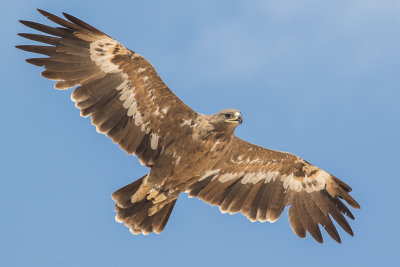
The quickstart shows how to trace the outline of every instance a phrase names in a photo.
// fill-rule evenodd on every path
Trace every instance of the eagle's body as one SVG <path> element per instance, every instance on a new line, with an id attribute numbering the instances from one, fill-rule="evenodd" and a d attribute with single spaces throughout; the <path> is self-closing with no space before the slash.
<path id="1" fill-rule="evenodd" d="M 241 212 L 252 221 L 276 221 L 286 206 L 290 205 L 289 216 L 291 227 L 298 236 L 305 237 L 308 231 L 317 241 L 322 242 L 322 236 L 318 224 L 322 225 L 332 238 L 341 243 L 338 232 L 332 222 L 331 217 L 349 234 L 353 235 L 351 228 L 344 216 L 355 218 L 341 199 L 354 208 L 359 208 L 358 204 L 349 194 L 351 187 L 330 174 L 292 154 L 270 150 L 246 142 L 234 136 L 234 130 L 242 121 L 241 113 L 234 109 L 226 109 L 214 115 L 199 114 L 188 107 L 166 86 L 148 61 L 102 32 L 75 17 L 64 13 L 68 21 L 39 9 L 44 16 L 63 27 L 51 27 L 30 21 L 21 21 L 24 25 L 50 35 L 24 33 L 19 35 L 48 45 L 44 46 L 30 45 L 16 46 L 21 49 L 49 57 L 27 59 L 29 63 L 47 68 L 41 76 L 57 81 L 55 89 L 68 89 L 76 86 L 71 97 L 81 111 L 82 116 L 90 116 L 98 132 L 104 133 L 129 154 L 136 155 L 141 163 L 151 169 L 147 175 L 115 192 L 112 197 L 116 202 L 116 220 L 127 225 L 133 234 L 159 232 L 164 229 L 176 201 L 181 192 L 187 192 L 189 196 L 198 197 L 213 205 L 218 205 L 221 211 L 232 213 Z"/>

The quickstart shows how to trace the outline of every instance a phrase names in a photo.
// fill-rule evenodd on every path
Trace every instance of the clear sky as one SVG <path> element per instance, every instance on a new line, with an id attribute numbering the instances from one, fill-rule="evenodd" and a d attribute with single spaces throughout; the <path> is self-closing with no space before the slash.
<path id="1" fill-rule="evenodd" d="M 3 1 L 0 13 L 1 31 L 1 67 L 0 114 L 1 118 L 0 243 L 0 264 L 5 266 L 41 264 L 71 266 L 370 266 L 394 266 L 398 263 L 399 209 L 400 89 L 400 0 L 364 0 L 314 1 L 310 0 L 210 1 L 91 1 L 15 0 Z M 70 98 L 70 91 L 55 91 L 52 82 L 40 77 L 41 69 L 25 63 L 24 59 L 33 55 L 15 49 L 14 45 L 28 43 L 15 33 L 29 31 L 16 21 L 22 19 L 48 23 L 34 8 L 41 8 L 54 13 L 68 12 L 92 24 L 150 60 L 166 83 L 181 99 L 198 112 L 212 114 L 224 108 L 239 108 L 245 121 L 235 132 L 239 137 L 265 147 L 291 152 L 332 173 L 353 187 L 353 195 L 363 208 L 354 212 L 356 220 L 350 222 L 356 237 L 351 237 L 339 229 L 344 244 L 339 245 L 324 233 L 325 244 L 320 245 L 310 237 L 301 240 L 290 229 L 286 209 L 277 223 L 251 223 L 241 215 L 220 214 L 218 209 L 182 194 L 163 233 L 159 235 L 132 236 L 126 227 L 114 221 L 112 192 L 145 174 L 148 170 L 139 164 L 135 157 L 127 155 L 80 116 Z"/>

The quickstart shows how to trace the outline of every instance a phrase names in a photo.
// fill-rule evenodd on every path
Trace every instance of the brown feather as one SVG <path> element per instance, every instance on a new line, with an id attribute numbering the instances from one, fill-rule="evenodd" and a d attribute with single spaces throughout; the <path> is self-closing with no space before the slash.
<path id="1" fill-rule="evenodd" d="M 28 27 L 48 34 L 57 36 L 61 37 L 70 36 L 70 33 L 66 34 L 65 32 L 55 28 L 49 26 L 34 22 L 22 20 L 19 20 L 20 23 Z"/>
<path id="2" fill-rule="evenodd" d="M 111 137 L 114 143 L 118 143 L 121 146 L 120 142 L 129 131 L 129 129 L 128 124 L 129 126 L 132 120 L 132 117 L 124 116 L 123 115 L 120 119 L 112 128 L 108 133 L 107 135 Z"/>
<path id="3" fill-rule="evenodd" d="M 18 33 L 19 36 L 32 40 L 48 44 L 53 45 L 57 45 L 59 42 L 60 38 L 58 38 L 50 36 L 41 35 L 37 34 L 23 33 Z"/>
<path id="4" fill-rule="evenodd" d="M 324 213 L 326 215 L 330 214 L 335 220 L 346 232 L 352 236 L 353 236 L 353 234 L 352 229 L 335 204 L 332 198 L 327 192 L 321 191 L 312 195 L 313 198 L 320 208 Z"/>
<path id="5" fill-rule="evenodd" d="M 56 53 L 56 47 L 52 46 L 48 46 L 30 45 L 17 45 L 16 48 L 29 52 L 31 52 L 45 55 L 49 56 Z"/>
<path id="6" fill-rule="evenodd" d="M 301 238 L 305 238 L 306 236 L 306 231 L 303 225 L 299 215 L 298 212 L 298 207 L 296 206 L 296 202 L 294 202 L 291 206 L 288 213 L 290 225 L 295 234 Z"/>
<path id="7" fill-rule="evenodd" d="M 51 59 L 49 58 L 32 58 L 24 60 L 28 63 L 32 64 L 36 66 L 43 66 Z"/>
<path id="8" fill-rule="evenodd" d="M 122 148 L 127 151 L 128 155 L 129 154 L 136 152 L 138 147 L 141 143 L 145 135 L 145 133 L 141 131 L 138 127 L 134 127 L 135 122 L 132 120 L 130 120 L 127 128 L 131 130 L 126 132 L 126 135 L 122 138 L 120 142 L 119 142 Z"/>
<path id="9" fill-rule="evenodd" d="M 145 175 L 134 182 L 123 187 L 119 189 L 112 194 L 112 199 L 117 203 L 118 207 L 125 208 L 132 206 L 131 200 L 131 196 L 138 190 L 143 181 L 143 180 L 147 175 L 148 174 Z"/>
<path id="10" fill-rule="evenodd" d="M 86 56 L 85 57 L 74 55 L 62 53 L 57 53 L 55 54 L 51 54 L 51 60 L 58 62 L 73 63 L 86 63 L 90 62 Z"/>
<path id="11" fill-rule="evenodd" d="M 157 155 L 152 156 L 154 151 L 151 147 L 150 142 L 151 144 L 151 139 L 150 134 L 145 134 L 142 140 L 136 150 L 135 153 L 141 160 L 145 166 L 149 166 L 153 165 L 155 160 L 157 159 Z M 129 144 L 128 150 L 132 147 L 134 146 L 130 145 Z"/>
<path id="12" fill-rule="evenodd" d="M 284 209 L 285 205 L 284 199 L 285 197 L 285 190 L 283 187 L 281 182 L 275 181 L 274 182 L 271 186 L 273 188 L 272 193 L 272 195 L 269 202 L 268 201 L 267 211 L 266 216 L 265 214 L 266 219 L 272 222 L 276 221 L 280 216 Z"/>
<path id="13" fill-rule="evenodd" d="M 41 14 L 50 20 L 58 24 L 67 28 L 79 31 L 89 32 L 87 30 L 81 27 L 80 26 L 67 21 L 46 11 L 39 9 L 37 9 Z"/>
<path id="14" fill-rule="evenodd" d="M 121 110 L 124 110 L 124 109 L 121 105 L 121 101 L 119 100 L 119 96 L 118 94 L 113 98 L 101 108 L 97 109 L 96 111 L 92 113 L 92 124 L 96 125 L 97 126 L 102 124 L 116 113 Z M 125 114 L 126 114 L 127 110 L 125 108 Z"/>
<path id="15" fill-rule="evenodd" d="M 256 220 L 257 210 L 258 207 L 254 204 L 256 197 L 257 196 L 259 192 L 261 187 L 266 184 L 262 181 L 261 181 L 256 184 L 253 187 L 250 191 L 245 200 L 242 207 L 242 213 L 246 216 L 251 220 L 254 221 Z M 260 199 L 256 200 L 257 205 L 258 203 Z"/>
<path id="16" fill-rule="evenodd" d="M 205 197 L 206 196 L 214 189 L 215 184 L 214 183 L 210 183 L 208 184 L 203 188 L 202 189 L 197 196 L 199 198 L 205 201 L 207 201 Z"/>
<path id="17" fill-rule="evenodd" d="M 113 91 L 108 91 L 105 95 L 101 96 L 93 96 L 91 99 L 85 100 L 85 104 L 86 103 L 90 102 L 91 105 L 85 108 L 81 109 L 81 115 L 84 117 L 90 115 L 98 110 L 102 109 L 119 94 L 117 90 L 111 90 Z"/>
<path id="18" fill-rule="evenodd" d="M 190 185 L 188 189 L 187 190 L 190 197 L 198 196 L 199 193 L 208 185 L 209 185 L 215 174 L 214 174 L 205 178 Z"/>
<path id="19" fill-rule="evenodd" d="M 221 209 L 223 201 L 224 201 L 229 194 L 235 187 L 239 182 L 240 185 L 240 180 L 238 179 L 232 179 L 230 180 L 220 184 L 223 184 L 223 188 L 221 191 L 217 191 L 210 199 L 210 203 L 213 205 L 217 205 L 220 206 L 220 210 L 223 212 L 227 212 L 227 210 L 225 209 Z"/>
<path id="20" fill-rule="evenodd" d="M 93 68 L 75 71 L 76 72 L 66 72 L 60 71 L 62 72 L 52 71 L 46 70 L 41 73 L 43 77 L 53 80 L 68 80 L 83 79 L 87 77 L 91 77 L 99 72 L 98 68 Z"/>
<path id="21" fill-rule="evenodd" d="M 311 235 L 314 239 L 320 243 L 323 243 L 323 238 L 317 223 L 315 223 L 313 219 L 309 213 L 305 205 L 304 200 L 304 196 L 301 196 L 296 199 L 296 207 L 298 204 L 299 210 L 300 218 L 304 227 Z"/>
<path id="22" fill-rule="evenodd" d="M 59 53 L 63 53 L 67 55 L 71 55 L 78 56 L 84 58 L 86 58 L 87 62 L 90 62 L 90 54 L 89 47 L 81 48 L 83 47 L 76 47 L 63 44 L 62 40 L 57 46 L 57 52 Z"/>
<path id="23" fill-rule="evenodd" d="M 223 200 L 220 205 L 221 205 L 221 210 L 224 211 L 228 211 L 232 214 L 238 212 L 239 210 L 234 211 L 229 209 L 229 207 L 232 203 L 233 200 L 238 197 L 238 193 L 243 186 L 244 185 L 240 183 L 240 179 L 243 177 L 238 178 L 235 183 L 231 188 L 231 189 L 224 199 Z"/>
<path id="24" fill-rule="evenodd" d="M 77 80 L 60 81 L 57 82 L 54 86 L 55 89 L 63 90 L 72 88 L 73 87 L 82 84 L 82 82 L 85 80 L 83 79 L 75 79 Z"/>
<path id="25" fill-rule="evenodd" d="M 329 217 L 329 216 L 323 214 L 323 213 L 319 208 L 314 202 L 310 195 L 306 196 L 305 194 L 303 198 L 305 205 L 305 206 L 308 211 L 308 212 L 313 219 L 315 223 L 320 224 L 322 225 L 327 232 L 333 239 L 339 243 L 341 243 L 341 240 L 339 235 L 335 227 Z"/>
<path id="26" fill-rule="evenodd" d="M 341 187 L 338 188 L 338 193 L 340 197 L 344 199 L 351 207 L 358 209 L 360 209 L 360 205 L 346 192 L 348 192 L 350 191 L 345 192 L 347 191 Z"/>
<path id="27" fill-rule="evenodd" d="M 113 115 L 109 116 L 109 118 L 103 122 L 98 126 L 98 130 L 102 133 L 108 134 L 110 131 L 110 130 L 114 128 L 122 118 L 123 117 L 127 117 L 126 112 L 127 111 L 123 108 L 119 108 Z"/>
<path id="28" fill-rule="evenodd" d="M 70 21 L 77 25 L 90 31 L 93 32 L 100 34 L 105 34 L 94 27 L 73 16 L 67 13 L 63 12 L 64 17 L 68 19 Z"/>
<path id="29" fill-rule="evenodd" d="M 98 80 L 93 83 L 76 88 L 71 98 L 76 102 L 77 107 L 81 109 L 82 116 L 86 116 L 90 114 L 95 109 L 100 105 L 104 104 L 105 101 L 110 100 L 117 96 L 119 92 L 113 88 L 117 87 L 120 81 L 111 77 L 105 77 L 104 79 Z"/>
<path id="30" fill-rule="evenodd" d="M 258 204 L 257 214 L 256 216 L 258 220 L 264 222 L 268 219 L 266 217 L 268 211 L 269 203 L 271 202 L 273 195 L 274 186 L 273 181 L 272 181 L 267 184 L 266 184 L 264 192 L 263 190 L 263 194 L 261 197 L 259 205 Z"/>
<path id="31" fill-rule="evenodd" d="M 63 37 L 63 38 L 59 40 L 59 44 L 65 46 L 63 47 L 68 47 L 76 49 L 84 49 L 82 50 L 88 52 L 90 48 L 90 43 L 87 41 L 79 39 L 74 36 L 74 38 L 72 37 Z"/>
<path id="32" fill-rule="evenodd" d="M 91 69 L 97 69 L 97 73 L 99 71 L 98 70 L 95 65 L 91 62 L 86 62 L 70 63 L 60 62 L 49 59 L 43 60 L 43 59 L 38 61 L 38 63 L 43 63 L 42 67 L 44 65 L 47 71 L 62 72 L 74 72 L 86 70 Z M 86 76 L 82 77 L 82 78 L 86 78 L 88 76 L 84 77 Z"/>
<path id="33" fill-rule="evenodd" d="M 253 186 L 250 184 L 242 184 L 239 189 L 239 190 L 234 197 L 231 202 L 228 208 L 227 209 L 229 212 L 234 213 L 238 212 L 241 210 L 244 203 L 247 195 Z"/>
<path id="34" fill-rule="evenodd" d="M 174 207 L 177 200 L 174 200 L 165 206 L 160 212 L 155 215 L 156 216 L 153 221 L 152 225 L 155 232 L 158 233 L 162 232 L 166 225 L 170 217 L 172 211 Z"/>
<path id="35" fill-rule="evenodd" d="M 81 108 L 86 108 L 92 105 L 99 100 L 104 96 L 111 92 L 117 91 L 115 89 L 122 81 L 121 77 L 117 75 L 113 74 L 106 74 L 103 78 L 94 80 L 85 83 L 81 86 L 77 87 L 73 92 L 70 98 L 77 103 L 77 107 L 83 109 Z M 90 99 L 87 104 L 83 102 Z"/>
<path id="36" fill-rule="evenodd" d="M 351 212 L 343 203 L 340 199 L 336 198 L 333 199 L 333 200 L 335 204 L 339 210 L 341 212 L 345 215 L 349 217 L 350 219 L 354 220 L 355 218 L 353 214 Z"/>

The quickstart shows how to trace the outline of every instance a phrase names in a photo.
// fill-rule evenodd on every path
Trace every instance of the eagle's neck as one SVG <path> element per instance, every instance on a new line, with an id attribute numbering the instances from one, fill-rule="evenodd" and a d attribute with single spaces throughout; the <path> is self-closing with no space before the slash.
<path id="1" fill-rule="evenodd" d="M 222 122 L 214 121 L 212 116 L 204 115 L 200 115 L 198 120 L 193 132 L 193 139 L 196 141 L 204 142 L 204 141 L 212 139 L 219 142 L 229 142 L 234 136 L 234 131 L 237 125 L 233 125 Z"/>

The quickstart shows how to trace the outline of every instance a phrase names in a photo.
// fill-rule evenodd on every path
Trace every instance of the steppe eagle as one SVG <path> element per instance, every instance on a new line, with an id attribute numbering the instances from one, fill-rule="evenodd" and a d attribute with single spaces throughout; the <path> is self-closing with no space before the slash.
<path id="1" fill-rule="evenodd" d="M 26 59 L 28 63 L 44 67 L 43 77 L 56 81 L 55 89 L 68 89 L 76 86 L 71 97 L 83 117 L 91 116 L 91 120 L 97 131 L 108 136 L 129 154 L 136 155 L 141 163 L 150 168 L 150 173 L 113 193 L 112 197 L 116 204 L 116 220 L 125 224 L 133 234 L 159 233 L 164 229 L 180 192 L 186 192 L 192 197 L 197 197 L 213 205 L 218 205 L 222 212 L 235 213 L 240 212 L 252 221 L 275 222 L 286 206 L 290 205 L 288 213 L 291 227 L 299 237 L 304 238 L 307 231 L 319 242 L 324 241 L 318 225 L 322 225 L 333 239 L 340 243 L 341 239 L 331 219 L 335 220 L 348 234 L 353 235 L 352 229 L 343 215 L 353 219 L 353 215 L 342 200 L 355 209 L 361 207 L 349 194 L 351 188 L 339 179 L 293 154 L 271 150 L 251 144 L 234 136 L 234 129 L 243 122 L 241 113 L 234 109 L 226 109 L 214 115 L 199 114 L 183 103 L 164 83 L 150 63 L 140 55 L 128 49 L 106 34 L 69 14 L 63 13 L 66 20 L 42 10 L 37 11 L 60 26 L 52 27 L 29 21 L 19 21 L 26 26 L 48 35 L 22 33 L 18 35 L 47 45 L 20 45 L 15 47 L 23 50 L 48 56 Z"/>

